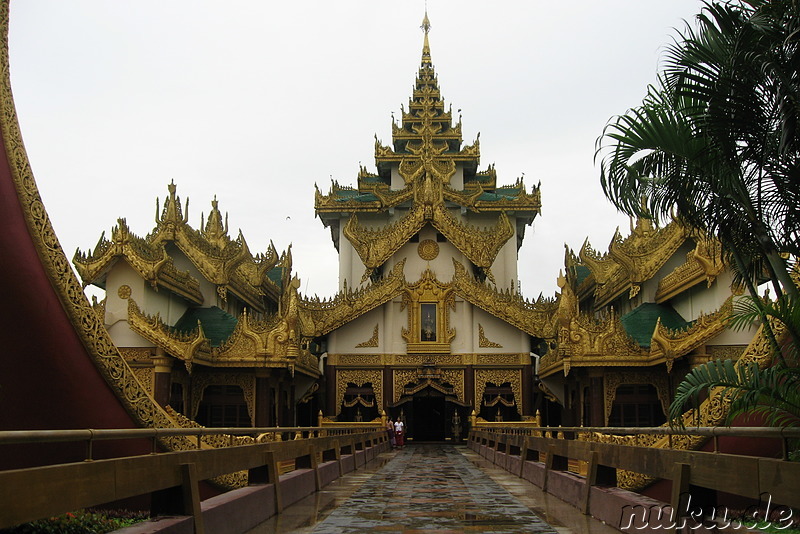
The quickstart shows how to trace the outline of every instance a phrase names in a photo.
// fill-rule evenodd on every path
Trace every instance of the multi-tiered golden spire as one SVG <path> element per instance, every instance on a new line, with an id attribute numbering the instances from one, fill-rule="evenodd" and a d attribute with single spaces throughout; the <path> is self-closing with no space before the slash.
<path id="1" fill-rule="evenodd" d="M 335 243 L 342 214 L 350 214 L 342 232 L 357 251 L 366 268 L 364 279 L 383 264 L 426 224 L 431 224 L 468 259 L 491 278 L 490 268 L 503 245 L 515 234 L 515 228 L 505 212 L 513 210 L 518 223 L 530 223 L 541 208 L 538 187 L 529 194 L 520 179 L 511 187 L 496 187 L 494 166 L 480 173 L 478 167 L 480 157 L 479 142 L 462 147 L 461 121 L 453 125 L 452 111 L 445 109 L 431 57 L 429 39 L 431 24 L 426 12 L 421 28 L 424 33 L 422 56 L 408 110 L 403 109 L 401 123 L 392 122 L 392 145 L 386 146 L 376 140 L 375 149 L 377 175 L 360 168 L 357 190 L 334 184 L 328 196 L 316 191 L 316 211 L 326 225 L 333 227 Z M 409 209 L 400 219 L 390 216 L 380 230 L 359 225 L 358 213 L 386 213 L 398 206 Z M 480 229 L 465 222 L 463 216 L 468 212 L 497 212 L 497 219 L 492 227 Z M 454 207 L 463 208 L 461 216 L 451 212 Z"/>

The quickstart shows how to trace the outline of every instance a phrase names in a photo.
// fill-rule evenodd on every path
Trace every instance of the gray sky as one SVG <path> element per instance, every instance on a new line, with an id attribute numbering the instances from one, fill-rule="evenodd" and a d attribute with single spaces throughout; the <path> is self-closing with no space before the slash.
<path id="1" fill-rule="evenodd" d="M 294 265 L 306 293 L 330 296 L 337 290 L 337 257 L 328 232 L 314 216 L 314 183 L 326 194 L 332 177 L 344 185 L 355 185 L 359 162 L 374 170 L 374 134 L 386 144 L 391 138 L 391 113 L 400 118 L 400 104 L 407 105 L 421 56 L 423 2 L 353 1 L 301 1 L 293 2 L 182 0 L 13 0 L 11 7 L 10 53 L 12 85 L 25 143 L 41 194 L 66 254 L 91 248 L 123 216 L 134 232 L 144 237 L 154 226 L 155 197 L 165 198 L 169 181 L 175 180 L 182 201 L 190 197 L 190 224 L 199 228 L 201 211 L 207 214 L 215 194 L 223 213 L 228 212 L 232 237 L 242 230 L 253 253 L 265 251 L 271 239 L 280 251 L 293 242 Z M 594 247 L 605 251 L 616 227 L 629 225 L 603 197 L 594 160 L 595 141 L 610 117 L 640 103 L 648 84 L 654 83 L 663 47 L 701 7 L 700 0 L 449 1 L 429 0 L 431 52 L 445 103 L 462 110 L 464 141 L 469 144 L 481 132 L 481 169 L 495 162 L 500 186 L 523 175 L 528 188 L 541 180 L 543 213 L 528 230 L 518 258 L 521 286 L 526 297 L 553 296 L 566 242 L 578 251 L 587 235 Z"/>

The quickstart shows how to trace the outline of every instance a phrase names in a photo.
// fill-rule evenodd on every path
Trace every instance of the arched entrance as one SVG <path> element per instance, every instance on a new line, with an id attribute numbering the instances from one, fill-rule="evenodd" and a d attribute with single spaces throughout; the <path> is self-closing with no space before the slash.
<path id="1" fill-rule="evenodd" d="M 459 400 L 451 384 L 426 375 L 415 383 L 405 384 L 400 400 L 389 407 L 389 415 L 393 420 L 400 419 L 405 423 L 407 439 L 413 442 L 426 441 L 459 441 L 465 438 L 467 429 L 466 424 L 472 408 Z"/>

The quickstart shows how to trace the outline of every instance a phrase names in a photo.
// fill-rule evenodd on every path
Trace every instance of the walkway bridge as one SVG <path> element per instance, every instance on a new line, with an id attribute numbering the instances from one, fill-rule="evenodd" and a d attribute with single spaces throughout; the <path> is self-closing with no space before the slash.
<path id="1" fill-rule="evenodd" d="M 368 425 L 303 428 L 226 428 L 12 431 L 0 432 L 0 454 L 13 454 L 18 448 L 75 447 L 75 462 L 0 471 L 0 529 L 28 521 L 137 497 L 151 506 L 151 514 L 170 517 L 127 529 L 131 532 L 185 532 L 222 534 L 246 532 L 343 476 L 392 451 L 384 429 Z M 466 446 L 489 461 L 609 525 L 632 532 L 663 531 L 683 515 L 692 520 L 728 505 L 722 496 L 738 503 L 757 503 L 769 498 L 775 522 L 791 508 L 800 510 L 800 463 L 787 460 L 788 441 L 800 439 L 800 429 L 732 428 L 720 427 L 679 430 L 666 428 L 550 428 L 484 424 L 470 431 Z M 403 451 L 382 468 L 383 479 L 369 479 L 371 496 L 392 494 L 399 480 L 393 463 L 417 461 L 426 465 L 407 467 L 424 473 L 432 469 L 432 459 Z M 148 443 L 152 453 L 119 458 L 93 459 L 95 448 L 106 440 L 131 440 Z M 632 472 L 671 484 L 668 503 L 620 487 Z M 772 458 L 725 453 L 726 442 L 745 439 L 775 441 L 784 457 Z M 437 491 L 446 493 L 450 502 L 458 495 L 470 493 L 478 478 L 462 466 L 435 483 Z M 709 450 L 683 450 L 635 445 L 661 434 L 676 442 L 690 436 L 709 439 Z M 484 517 L 500 517 L 495 500 L 477 501 L 484 509 L 461 515 L 474 532 L 476 513 Z M 160 441 L 169 439 L 192 439 L 199 449 L 161 453 Z M 404 513 L 424 522 L 423 501 L 406 498 Z M 634 437 L 634 444 L 603 442 L 596 437 L 612 435 Z M 200 448 L 201 439 L 217 435 L 218 449 Z M 544 523 L 531 530 L 492 528 L 500 532 L 551 531 Z M 237 484 L 242 487 L 219 493 L 212 488 Z M 358 507 L 353 504 L 352 519 L 358 520 Z M 445 452 L 450 461 L 462 454 Z M 374 504 L 366 514 L 376 518 Z M 432 520 L 447 512 L 440 510 L 431 516 Z M 684 512 L 670 515 L 671 508 Z M 719 493 L 719 502 L 709 498 Z"/>

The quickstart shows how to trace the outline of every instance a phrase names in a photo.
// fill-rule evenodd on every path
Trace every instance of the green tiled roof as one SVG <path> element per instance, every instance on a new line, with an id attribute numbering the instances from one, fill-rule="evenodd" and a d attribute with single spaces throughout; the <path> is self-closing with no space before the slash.
<path id="1" fill-rule="evenodd" d="M 371 202 L 379 200 L 373 193 L 361 193 L 357 190 L 347 189 L 341 189 L 336 191 L 335 190 L 336 201 L 342 202 L 354 200 L 360 202 Z"/>
<path id="2" fill-rule="evenodd" d="M 578 285 L 582 283 L 589 275 L 591 272 L 587 266 L 578 264 L 575 267 L 576 280 Z"/>
<path id="3" fill-rule="evenodd" d="M 646 348 L 650 346 L 651 338 L 658 320 L 660 317 L 662 325 L 673 330 L 679 330 L 684 329 L 691 324 L 685 320 L 670 306 L 653 303 L 644 303 L 630 312 L 622 316 L 620 319 L 624 329 L 640 346 Z"/>
<path id="4" fill-rule="evenodd" d="M 195 329 L 199 321 L 202 326 L 204 334 L 209 340 L 212 346 L 217 347 L 224 341 L 230 337 L 236 327 L 237 319 L 218 307 L 214 306 L 209 308 L 189 308 L 173 327 L 177 331 L 183 333 L 188 333 Z"/>
<path id="5" fill-rule="evenodd" d="M 279 266 L 275 266 L 266 273 L 268 279 L 274 283 L 278 287 L 282 289 L 282 285 L 284 268 Z"/>
<path id="6" fill-rule="evenodd" d="M 498 189 L 493 193 L 489 192 L 485 192 L 480 195 L 477 200 L 482 201 L 491 201 L 514 200 L 518 197 L 518 190 L 508 189 Z"/>

